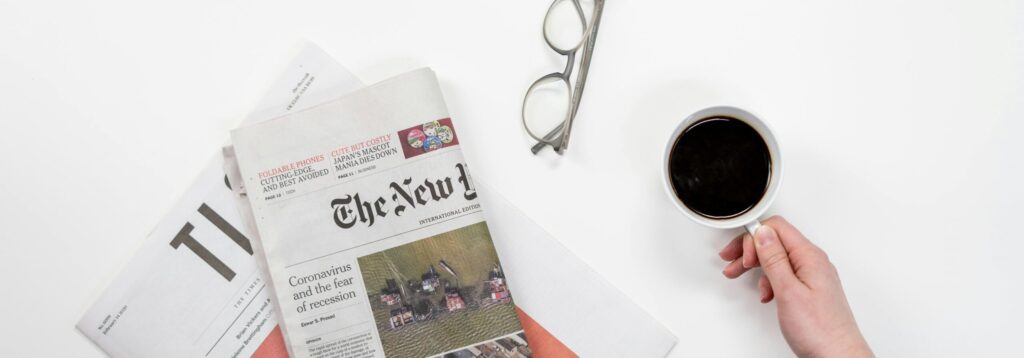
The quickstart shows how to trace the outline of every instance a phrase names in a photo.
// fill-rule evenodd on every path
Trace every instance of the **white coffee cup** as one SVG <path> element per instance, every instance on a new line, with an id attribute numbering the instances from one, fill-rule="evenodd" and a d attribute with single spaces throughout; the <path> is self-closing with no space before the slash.
<path id="1" fill-rule="evenodd" d="M 663 184 L 666 192 L 677 208 L 691 219 L 699 223 L 713 228 L 728 229 L 744 227 L 752 236 L 760 225 L 760 220 L 774 200 L 781 182 L 783 170 L 783 163 L 778 143 L 767 124 L 751 113 L 738 108 L 726 106 L 717 106 L 700 110 L 683 120 L 674 131 L 666 144 L 662 164 Z M 694 211 L 685 205 L 676 193 L 672 185 L 669 160 L 673 149 L 684 132 L 692 126 L 707 119 L 723 117 L 735 119 L 744 122 L 754 129 L 764 141 L 768 148 L 770 160 L 770 174 L 766 190 L 759 201 L 751 208 L 739 215 L 726 218 L 713 218 L 702 215 Z"/>

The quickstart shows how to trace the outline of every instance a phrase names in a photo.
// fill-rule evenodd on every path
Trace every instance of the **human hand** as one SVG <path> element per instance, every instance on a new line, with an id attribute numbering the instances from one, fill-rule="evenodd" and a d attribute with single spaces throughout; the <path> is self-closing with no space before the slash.
<path id="1" fill-rule="evenodd" d="M 737 278 L 752 268 L 762 265 L 763 273 L 758 282 L 762 303 L 767 303 L 777 297 L 779 323 L 784 337 L 795 354 L 800 357 L 874 357 L 872 352 L 860 332 L 846 298 L 836 269 L 823 251 L 812 243 L 782 217 L 774 216 L 764 221 L 753 237 L 746 233 L 731 241 L 719 254 L 722 259 L 729 262 L 722 273 L 730 279 Z"/>

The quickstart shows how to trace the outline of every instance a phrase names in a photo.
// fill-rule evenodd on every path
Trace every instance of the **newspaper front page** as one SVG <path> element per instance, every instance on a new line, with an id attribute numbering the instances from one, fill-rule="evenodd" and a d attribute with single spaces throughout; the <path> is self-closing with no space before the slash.
<path id="1" fill-rule="evenodd" d="M 221 156 L 218 152 L 184 195 L 145 239 L 137 253 L 81 317 L 76 327 L 109 355 L 115 357 L 285 357 L 269 290 L 254 258 L 255 234 L 239 214 L 233 194 L 225 179 Z M 313 44 L 306 44 L 245 121 L 255 123 L 304 109 L 363 87 L 361 83 L 334 59 Z"/>
<path id="2" fill-rule="evenodd" d="M 530 357 L 530 350 L 512 302 L 512 296 L 479 205 L 476 190 L 459 146 L 458 130 L 449 117 L 434 72 L 422 68 L 382 82 L 342 98 L 286 117 L 233 131 L 234 152 L 259 235 L 257 249 L 265 259 L 290 355 L 297 357 L 413 357 L 489 355 L 515 357 Z"/>

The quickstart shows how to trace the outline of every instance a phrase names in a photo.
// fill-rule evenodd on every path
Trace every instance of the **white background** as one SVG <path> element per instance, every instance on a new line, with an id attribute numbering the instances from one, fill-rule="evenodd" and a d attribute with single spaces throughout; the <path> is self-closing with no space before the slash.
<path id="1" fill-rule="evenodd" d="M 80 315 L 138 247 L 143 237 L 182 193 L 306 38 L 319 44 L 368 84 L 422 65 L 436 69 L 473 173 L 492 185 L 680 337 L 674 356 L 790 356 L 774 318 L 775 306 L 759 304 L 755 274 L 732 282 L 722 277 L 716 251 L 738 232 L 702 228 L 675 211 L 660 185 L 659 168 L 663 148 L 674 125 L 691 113 L 709 105 L 732 104 L 753 111 L 773 126 L 782 145 L 787 171 L 773 212 L 783 214 L 830 254 L 840 273 L 863 333 L 881 356 L 985 356 L 1018 352 L 1022 328 L 1021 210 L 1024 198 L 1024 6 L 1018 1 L 638 1 L 608 0 L 586 90 L 567 154 L 532 156 L 518 118 L 522 95 L 532 80 L 565 65 L 541 40 L 541 22 L 549 1 L 336 1 L 260 4 L 251 1 L 95 2 L 4 1 L 0 6 L 0 205 L 2 292 L 0 296 L 0 352 L 9 356 L 102 356 L 101 352 L 72 328 Z"/>

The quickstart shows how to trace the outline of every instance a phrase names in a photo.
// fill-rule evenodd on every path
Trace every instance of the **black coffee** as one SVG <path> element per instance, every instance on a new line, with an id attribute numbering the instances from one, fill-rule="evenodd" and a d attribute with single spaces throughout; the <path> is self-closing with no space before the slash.
<path id="1" fill-rule="evenodd" d="M 730 117 L 715 117 L 699 121 L 686 129 L 673 146 L 669 159 L 669 173 L 675 194 L 688 208 L 701 215 L 711 218 L 726 218 L 738 216 L 749 210 L 759 202 L 767 189 L 771 173 L 771 160 L 768 147 L 757 131 L 745 122 Z"/>

